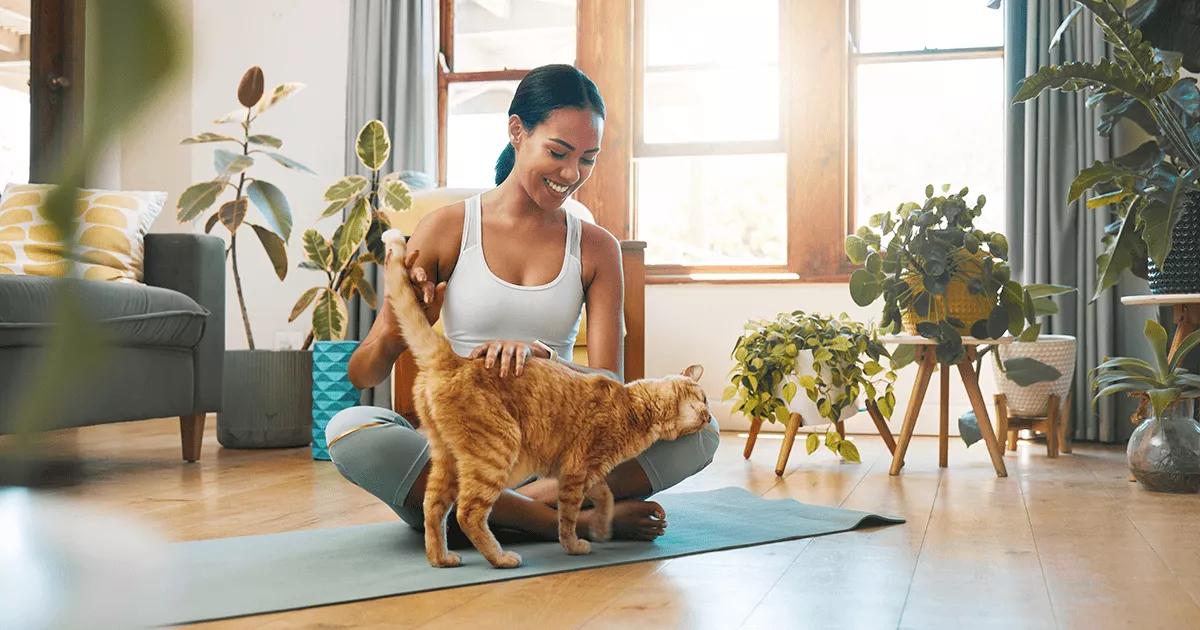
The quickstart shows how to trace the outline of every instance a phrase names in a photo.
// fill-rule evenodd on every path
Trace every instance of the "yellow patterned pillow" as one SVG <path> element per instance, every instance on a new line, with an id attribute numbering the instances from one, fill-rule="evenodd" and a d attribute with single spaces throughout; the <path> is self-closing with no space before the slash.
<path id="1" fill-rule="evenodd" d="M 87 279 L 135 283 L 143 280 L 144 237 L 165 203 L 166 193 L 136 191 L 130 192 L 81 189 L 77 200 L 79 275 Z M 0 275 L 8 274 L 54 276 L 65 276 L 68 267 L 58 231 L 42 213 L 44 203 L 53 186 L 42 184 L 8 184 L 0 198 Z"/>

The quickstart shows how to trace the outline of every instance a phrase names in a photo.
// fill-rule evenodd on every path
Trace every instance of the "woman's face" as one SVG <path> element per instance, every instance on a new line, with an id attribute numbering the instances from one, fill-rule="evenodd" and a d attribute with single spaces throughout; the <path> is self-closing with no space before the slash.
<path id="1" fill-rule="evenodd" d="M 517 151 L 513 174 L 532 200 L 541 208 L 548 211 L 555 210 L 588 179 L 594 167 L 603 132 L 603 119 L 590 109 L 561 108 L 551 112 L 544 121 L 531 131 L 525 128 L 517 116 L 511 116 L 509 122 L 510 140 Z"/>

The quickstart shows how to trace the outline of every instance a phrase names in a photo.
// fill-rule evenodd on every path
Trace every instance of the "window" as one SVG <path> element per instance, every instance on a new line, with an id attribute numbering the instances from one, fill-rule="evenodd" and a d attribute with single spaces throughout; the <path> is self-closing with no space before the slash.
<path id="1" fill-rule="evenodd" d="M 747 0 L 734 4 L 721 0 L 636 0 L 635 19 L 634 173 L 635 237 L 647 241 L 646 260 L 648 265 L 673 266 L 675 271 L 726 270 L 745 267 L 787 269 L 787 159 L 781 103 L 780 4 L 778 0 Z"/>
<path id="2" fill-rule="evenodd" d="M 924 0 L 899 3 L 892 0 L 855 0 L 852 6 L 851 24 L 856 50 L 851 53 L 853 125 L 851 194 L 854 225 L 865 224 L 869 216 L 909 200 L 921 201 L 925 184 L 951 184 L 955 190 L 970 186 L 971 198 L 984 193 L 988 200 L 978 224 L 984 230 L 1005 230 L 1003 130 L 1004 112 L 1002 43 L 1003 35 L 1002 12 L 986 8 L 985 3 L 956 0 Z"/>
<path id="3" fill-rule="evenodd" d="M 484 187 L 492 185 L 495 162 L 508 140 L 506 130 L 507 111 L 518 82 L 531 68 L 550 63 L 573 63 L 575 57 L 576 17 L 576 0 L 441 0 L 441 65 L 439 73 L 439 180 L 442 185 L 462 187 Z"/>

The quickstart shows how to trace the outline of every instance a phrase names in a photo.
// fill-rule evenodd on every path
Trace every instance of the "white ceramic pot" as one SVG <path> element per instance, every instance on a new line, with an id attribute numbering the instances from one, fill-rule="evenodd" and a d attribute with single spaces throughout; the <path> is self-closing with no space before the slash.
<path id="1" fill-rule="evenodd" d="M 1056 368 L 1062 375 L 1054 381 L 1038 383 L 1024 387 L 1008 380 L 992 360 L 992 368 L 999 390 L 1006 396 L 1009 415 L 1018 416 L 1045 416 L 1048 398 L 1052 395 L 1057 395 L 1062 405 L 1065 401 L 1071 387 L 1076 361 L 1076 338 L 1068 335 L 1043 334 L 1034 342 L 1018 342 L 998 346 L 998 354 L 1002 361 L 1022 357 L 1031 358 Z"/>
<path id="2" fill-rule="evenodd" d="M 788 405 L 788 412 L 799 413 L 804 419 L 805 426 L 818 426 L 831 422 L 820 414 L 815 403 L 809 398 L 805 390 L 799 385 L 797 375 L 814 374 L 812 362 L 812 354 L 810 350 L 804 350 L 798 353 L 796 371 L 786 377 L 785 382 L 792 382 L 796 383 L 797 390 L 796 394 Z M 846 420 L 855 415 L 858 410 L 860 399 L 842 409 L 841 420 Z"/>

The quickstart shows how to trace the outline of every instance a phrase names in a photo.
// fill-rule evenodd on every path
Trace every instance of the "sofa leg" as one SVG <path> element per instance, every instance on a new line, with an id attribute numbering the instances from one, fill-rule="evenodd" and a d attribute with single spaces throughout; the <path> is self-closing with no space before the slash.
<path id="1" fill-rule="evenodd" d="M 180 416 L 180 424 L 183 459 L 188 462 L 196 462 L 200 458 L 206 415 L 205 413 Z"/>

